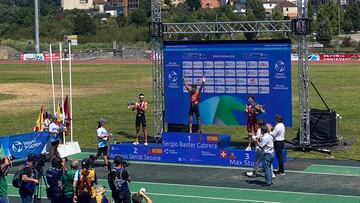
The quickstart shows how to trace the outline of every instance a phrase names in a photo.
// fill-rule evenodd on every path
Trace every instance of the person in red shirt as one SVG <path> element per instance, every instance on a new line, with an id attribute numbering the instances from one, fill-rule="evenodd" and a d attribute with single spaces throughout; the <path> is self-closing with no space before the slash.
<path id="1" fill-rule="evenodd" d="M 245 108 L 246 118 L 247 129 L 248 135 L 256 133 L 258 128 L 256 114 L 256 109 L 255 109 L 257 104 L 254 101 L 254 96 L 250 96 L 252 95 L 248 96 L 248 103 Z M 250 151 L 251 149 L 251 140 L 252 142 L 251 136 L 249 136 L 248 141 L 248 146 L 246 149 L 246 151 Z"/>
<path id="2" fill-rule="evenodd" d="M 200 94 L 203 88 L 205 82 L 205 78 L 202 79 L 202 83 L 198 91 L 196 85 L 194 84 L 191 85 L 191 90 L 189 86 L 185 84 L 185 81 L 183 77 L 183 84 L 188 92 L 189 92 L 190 98 L 190 105 L 188 117 L 189 128 L 189 132 L 192 133 L 192 119 L 194 112 L 197 120 L 198 129 L 198 133 L 201 133 L 200 118 L 200 114 L 198 104 L 199 106 L 199 100 Z"/>

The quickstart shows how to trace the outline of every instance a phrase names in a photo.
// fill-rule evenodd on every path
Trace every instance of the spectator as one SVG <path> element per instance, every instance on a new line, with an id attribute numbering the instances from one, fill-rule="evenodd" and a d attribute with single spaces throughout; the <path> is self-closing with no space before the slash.
<path id="1" fill-rule="evenodd" d="M 79 173 L 78 167 L 79 163 L 78 160 L 72 160 L 70 165 L 70 169 L 68 170 L 65 169 L 61 179 L 63 187 L 64 197 L 64 203 L 73 203 L 74 190 L 73 185 L 74 178 L 76 173 Z"/>
<path id="2" fill-rule="evenodd" d="M 97 177 L 94 169 L 91 168 L 91 161 L 87 158 L 82 160 L 82 168 L 79 172 L 75 174 L 74 179 L 73 185 L 74 189 L 74 196 L 73 200 L 74 202 L 83 203 L 91 203 L 95 202 L 95 198 L 96 192 L 94 188 L 94 185 L 97 181 Z"/>
<path id="3" fill-rule="evenodd" d="M 7 174 L 8 168 L 10 164 L 10 162 L 9 158 L 5 157 L 1 159 L 0 172 L 0 203 L 7 203 L 9 202 L 8 195 L 8 190 L 7 183 L 5 177 Z"/>
<path id="4" fill-rule="evenodd" d="M 110 202 L 106 195 L 106 190 L 105 186 L 100 185 L 100 187 L 99 185 L 96 189 L 96 203 L 110 203 Z"/>
<path id="5" fill-rule="evenodd" d="M 152 201 L 145 193 L 145 189 L 143 188 L 141 188 L 139 192 L 132 195 L 132 202 L 135 203 L 141 203 L 143 198 L 144 198 L 146 203 L 152 203 Z"/>
<path id="6" fill-rule="evenodd" d="M 275 151 L 279 167 L 279 170 L 274 173 L 277 175 L 285 175 L 283 157 L 282 155 L 284 147 L 285 131 L 285 127 L 283 123 L 282 122 L 282 116 L 277 114 L 275 117 L 276 124 L 274 128 L 270 133 L 273 136 L 274 144 Z"/>
<path id="7" fill-rule="evenodd" d="M 52 159 L 52 163 L 51 165 L 46 172 L 46 180 L 49 186 L 48 198 L 50 199 L 52 203 L 56 203 L 63 202 L 63 187 L 61 182 L 61 178 L 63 174 L 63 165 L 64 165 L 63 161 L 60 157 L 56 157 Z"/>
<path id="8" fill-rule="evenodd" d="M 130 203 L 130 198 L 131 194 L 127 183 L 131 181 L 130 176 L 128 172 L 125 168 L 123 160 L 121 156 L 116 156 L 115 155 L 114 160 L 115 167 L 109 172 L 108 177 L 108 181 L 110 188 L 112 192 L 112 196 L 115 202 L 116 203 Z"/>
<path id="9" fill-rule="evenodd" d="M 261 132 L 262 136 L 260 139 L 256 139 L 255 141 L 258 146 L 262 151 L 263 157 L 263 168 L 265 172 L 265 182 L 264 186 L 270 186 L 273 184 L 272 181 L 272 174 L 271 165 L 273 158 L 274 147 L 273 146 L 273 137 L 268 133 L 270 129 L 271 126 L 262 125 L 261 128 Z"/>
<path id="10" fill-rule="evenodd" d="M 31 203 L 32 201 L 35 189 L 35 187 L 39 182 L 35 177 L 34 163 L 36 159 L 36 155 L 31 153 L 31 154 L 28 155 L 27 160 L 22 170 L 21 183 L 19 190 L 19 193 L 23 203 Z"/>

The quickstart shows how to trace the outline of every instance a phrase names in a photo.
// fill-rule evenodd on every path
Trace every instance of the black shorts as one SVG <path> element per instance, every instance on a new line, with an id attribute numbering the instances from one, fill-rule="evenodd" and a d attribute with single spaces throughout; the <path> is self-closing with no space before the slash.
<path id="1" fill-rule="evenodd" d="M 190 104 L 189 112 L 189 116 L 193 116 L 194 112 L 196 116 L 198 119 L 200 116 L 198 104 L 197 104 L 193 106 Z"/>
<path id="2" fill-rule="evenodd" d="M 59 139 L 58 141 L 52 142 L 51 141 L 51 146 L 58 146 L 59 144 Z"/>
<path id="3" fill-rule="evenodd" d="M 108 150 L 108 146 L 106 146 L 104 147 L 98 148 L 98 152 L 97 155 L 98 157 L 102 155 L 102 153 L 105 157 L 107 154 Z"/>
<path id="4" fill-rule="evenodd" d="M 141 126 L 143 127 L 141 128 L 146 128 L 146 122 L 145 115 L 138 115 L 136 116 L 136 120 L 135 124 L 137 128 Z"/>

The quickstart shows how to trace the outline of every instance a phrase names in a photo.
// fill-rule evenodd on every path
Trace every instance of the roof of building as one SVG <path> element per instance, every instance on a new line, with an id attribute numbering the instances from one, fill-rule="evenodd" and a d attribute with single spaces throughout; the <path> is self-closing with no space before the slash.
<path id="1" fill-rule="evenodd" d="M 93 3 L 96 4 L 105 4 L 108 2 L 105 0 L 93 0 Z"/>
<path id="2" fill-rule="evenodd" d="M 281 2 L 277 5 L 279 6 L 282 7 L 297 7 L 296 4 L 293 3 L 288 1 L 283 1 L 285 2 Z"/>

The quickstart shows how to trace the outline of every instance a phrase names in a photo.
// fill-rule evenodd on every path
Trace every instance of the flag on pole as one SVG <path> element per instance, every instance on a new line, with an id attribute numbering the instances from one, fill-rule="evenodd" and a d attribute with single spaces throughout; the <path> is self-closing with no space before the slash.
<path id="1" fill-rule="evenodd" d="M 61 106 L 60 102 L 58 102 L 56 115 L 57 119 L 57 123 L 60 127 L 61 121 L 61 107 L 59 106 Z"/>
<path id="2" fill-rule="evenodd" d="M 64 119 L 66 128 L 65 134 L 66 136 L 68 135 L 68 131 L 70 128 L 70 123 L 71 117 L 69 109 L 68 96 L 67 94 L 64 102 L 64 107 L 65 121 Z"/>
<path id="3" fill-rule="evenodd" d="M 35 132 L 39 132 L 43 131 L 42 125 L 43 121 L 43 113 L 44 113 L 43 109 L 43 105 L 42 105 L 40 110 L 39 113 L 38 118 L 36 122 L 36 125 L 34 129 Z"/>

